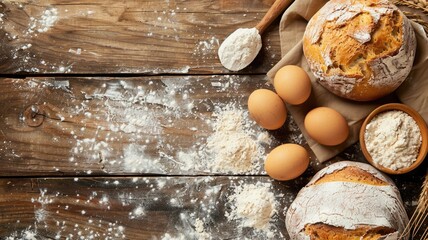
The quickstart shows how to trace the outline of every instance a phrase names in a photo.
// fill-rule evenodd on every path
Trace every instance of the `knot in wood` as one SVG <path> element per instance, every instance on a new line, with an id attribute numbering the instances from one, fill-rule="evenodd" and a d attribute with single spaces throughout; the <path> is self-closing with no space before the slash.
<path id="1" fill-rule="evenodd" d="M 24 112 L 24 116 L 25 120 L 24 120 L 27 125 L 31 127 L 36 127 L 40 126 L 43 122 L 44 121 L 45 113 L 43 109 L 37 105 L 32 105 L 28 107 L 27 108 Z"/>

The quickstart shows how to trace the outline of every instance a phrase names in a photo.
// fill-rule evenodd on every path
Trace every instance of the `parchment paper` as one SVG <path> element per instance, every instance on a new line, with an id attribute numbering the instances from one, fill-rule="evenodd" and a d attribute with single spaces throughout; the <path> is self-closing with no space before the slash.
<path id="1" fill-rule="evenodd" d="M 395 93 L 378 100 L 369 102 L 359 102 L 348 100 L 335 96 L 319 84 L 310 70 L 303 54 L 302 45 L 302 39 L 308 20 L 328 1 L 324 0 L 297 0 L 285 11 L 281 19 L 279 32 L 280 30 L 281 52 L 282 58 L 268 73 L 268 77 L 272 80 L 275 74 L 282 66 L 291 64 L 300 66 L 308 72 L 312 82 L 312 93 L 309 99 L 303 104 L 295 106 L 287 105 L 287 108 L 302 132 L 310 147 L 319 161 L 323 162 L 328 160 L 335 156 L 345 149 L 358 141 L 358 137 L 361 126 L 365 118 L 372 110 L 378 106 L 388 102 L 396 102 L 398 97 L 399 100 L 417 110 L 424 118 L 427 123 L 428 121 L 428 40 L 423 28 L 418 24 L 412 23 L 416 34 L 418 46 L 413 69 L 409 76 L 406 80 Z M 309 137 L 303 126 L 304 118 L 307 112 L 319 106 L 324 106 L 332 108 L 341 113 L 346 119 L 350 128 L 350 135 L 346 141 L 340 145 L 331 147 L 319 144 Z"/>

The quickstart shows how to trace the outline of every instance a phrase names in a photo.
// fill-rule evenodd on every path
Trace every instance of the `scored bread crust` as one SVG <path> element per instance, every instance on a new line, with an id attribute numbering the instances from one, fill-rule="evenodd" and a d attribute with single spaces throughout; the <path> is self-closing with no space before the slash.
<path id="1" fill-rule="evenodd" d="M 374 100 L 392 92 L 401 85 L 411 71 L 416 50 L 416 37 L 410 22 L 400 10 L 386 0 L 332 0 L 327 3 L 312 17 L 307 26 L 303 39 L 303 50 L 312 72 L 318 79 L 320 84 L 336 95 L 349 99 L 360 101 Z"/>
<path id="2" fill-rule="evenodd" d="M 373 240 L 386 239 L 397 240 L 399 235 L 390 232 L 394 231 L 389 228 L 382 227 L 378 228 L 372 228 L 369 226 L 359 226 L 359 228 L 354 230 L 350 230 L 342 228 L 327 225 L 323 224 L 314 224 L 306 226 L 305 230 L 306 233 L 311 236 L 311 240 L 347 240 Z"/>
<path id="3" fill-rule="evenodd" d="M 409 220 L 403 205 L 399 191 L 391 180 L 368 164 L 347 161 L 343 161 L 331 165 L 318 172 L 313 178 L 298 194 L 286 213 L 286 227 L 291 239 L 295 240 L 332 239 L 353 239 L 352 236 L 357 236 L 361 239 L 395 239 L 404 229 Z M 317 238 L 320 232 L 332 238 Z M 330 180 L 324 181 L 324 176 Z M 362 170 L 366 174 L 360 174 Z M 337 179 L 334 178 L 337 173 Z"/>

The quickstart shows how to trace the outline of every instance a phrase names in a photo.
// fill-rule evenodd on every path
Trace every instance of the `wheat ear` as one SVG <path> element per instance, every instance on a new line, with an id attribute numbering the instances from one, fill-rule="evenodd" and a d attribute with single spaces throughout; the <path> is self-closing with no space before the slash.
<path id="1" fill-rule="evenodd" d="M 427 173 L 424 182 L 422 186 L 422 190 L 419 198 L 417 207 L 411 217 L 409 222 L 405 228 L 399 239 L 405 239 L 405 236 L 411 236 L 411 239 L 416 239 L 416 235 L 422 231 L 423 231 L 420 239 L 428 239 L 428 229 L 422 229 L 423 226 L 428 217 L 428 171 Z"/>
<path id="2" fill-rule="evenodd" d="M 407 6 L 408 7 L 421 10 L 425 13 L 428 13 L 428 4 L 427 0 L 392 0 L 393 3 L 397 5 Z"/>

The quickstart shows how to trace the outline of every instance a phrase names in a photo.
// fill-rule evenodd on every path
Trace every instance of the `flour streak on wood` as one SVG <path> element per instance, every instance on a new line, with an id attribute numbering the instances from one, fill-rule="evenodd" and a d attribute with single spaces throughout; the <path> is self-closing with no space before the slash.
<path id="1" fill-rule="evenodd" d="M 287 236 L 283 226 L 284 213 L 282 209 L 289 205 L 294 198 L 299 186 L 288 187 L 267 177 L 190 177 L 174 178 L 142 177 L 114 178 L 89 178 L 5 179 L 1 180 L 0 209 L 2 213 L 0 235 L 4 237 L 13 236 L 18 238 L 33 233 L 39 238 L 41 237 L 53 239 L 57 236 L 89 239 L 93 237 L 97 239 L 165 239 L 167 235 L 181 239 L 227 239 L 239 236 L 254 239 L 266 238 L 267 234 L 271 234 L 276 240 Z M 233 211 L 235 203 L 230 201 L 230 196 L 234 193 L 237 186 L 264 183 L 274 195 L 278 211 L 271 218 L 271 228 L 263 233 L 252 229 L 241 226 L 242 219 L 229 220 L 226 216 L 226 212 Z M 200 238 L 208 233 L 211 238 Z M 31 181 L 37 183 L 33 187 Z M 197 227 L 198 223 L 203 226 Z"/>
<path id="2" fill-rule="evenodd" d="M 10 103 L 0 106 L 1 123 L 0 128 L 0 155 L 4 163 L 0 167 L 4 175 L 87 174 L 112 174 L 139 173 L 162 174 L 210 174 L 214 168 L 221 173 L 227 173 L 229 168 L 212 165 L 217 153 L 232 163 L 243 153 L 234 156 L 230 151 L 235 152 L 243 151 L 246 145 L 241 145 L 228 135 L 212 138 L 216 133 L 215 126 L 224 111 L 231 110 L 236 115 L 237 122 L 223 118 L 228 128 L 239 127 L 240 135 L 253 142 L 258 149 L 256 153 L 250 153 L 255 165 L 248 173 L 261 173 L 265 155 L 271 147 L 282 141 L 303 142 L 302 136 L 292 121 L 283 130 L 283 135 L 276 139 L 263 130 L 250 120 L 246 107 L 247 96 L 254 90 L 265 85 L 264 76 L 195 76 L 193 77 L 147 77 L 122 79 L 112 78 L 53 78 L 3 79 L 0 84 L 0 101 Z M 227 144 L 219 145 L 215 141 L 232 141 Z"/>
<path id="3" fill-rule="evenodd" d="M 0 9 L 1 22 L 0 31 L 0 72 L 5 73 L 126 73 L 152 74 L 173 73 L 183 74 L 190 73 L 221 73 L 226 71 L 218 61 L 217 50 L 221 41 L 238 27 L 254 26 L 269 6 L 257 2 L 227 1 L 222 2 L 206 1 L 173 1 L 153 2 L 127 1 L 121 4 L 114 0 L 87 3 L 56 1 L 40 1 L 36 4 L 30 1 L 17 1 L 3 2 Z M 264 36 L 264 49 L 255 63 L 248 68 L 246 72 L 266 72 L 280 59 L 279 35 L 276 27 L 272 27 Z"/>
<path id="4" fill-rule="evenodd" d="M 66 238 L 103 239 L 172 239 L 167 236 L 179 239 L 235 239 L 239 237 L 246 237 L 250 239 L 266 239 L 269 233 L 275 239 L 288 239 L 284 224 L 284 215 L 299 190 L 308 182 L 311 175 L 305 174 L 302 178 L 288 182 L 274 181 L 268 177 L 215 177 L 211 176 L 201 177 L 114 177 L 34 178 L 0 178 L 0 211 L 3 215 L 0 219 L 0 236 L 18 239 L 33 235 L 38 238 Z M 229 219 L 226 215 L 236 207 L 236 202 L 230 200 L 239 187 L 265 183 L 274 195 L 277 203 L 276 212 L 271 219 L 271 228 L 266 231 L 257 231 L 256 229 L 243 227 L 246 219 Z M 415 208 L 411 204 L 417 194 L 417 188 L 422 182 L 416 176 L 405 179 L 394 179 L 401 191 L 405 191 L 410 194 L 402 195 L 407 211 L 411 212 Z"/>
<path id="5" fill-rule="evenodd" d="M 282 129 L 267 133 L 249 120 L 246 105 L 248 95 L 255 89 L 268 87 L 264 75 L 281 58 L 278 25 L 274 23 L 263 35 L 263 48 L 256 60 L 239 75 L 214 75 L 227 73 L 217 59 L 217 48 L 224 38 L 239 27 L 254 27 L 274 1 L 201 0 L 94 1 L 56 0 L 8 0 L 0 2 L 0 74 L 22 73 L 26 79 L 10 78 L 0 79 L 0 215 L 0 236 L 9 239 L 122 239 L 251 239 L 286 239 L 284 212 L 301 188 L 317 170 L 341 158 L 320 165 L 312 155 L 310 168 L 298 179 L 286 182 L 273 181 L 266 176 L 251 177 L 244 174 L 262 174 L 263 154 L 281 143 L 292 142 L 306 144 L 291 117 Z M 231 130 L 260 145 L 261 155 L 256 151 L 256 171 L 243 172 L 212 171 L 213 151 L 220 148 L 206 149 L 211 139 L 228 140 L 217 133 L 221 130 Z M 278 203 L 267 232 L 244 226 L 255 220 L 238 218 L 253 213 L 262 204 L 247 202 L 247 208 L 238 210 L 232 201 L 247 191 L 236 191 L 252 184 L 268 184 Z M 397 176 L 394 180 L 403 194 L 406 210 L 412 213 L 424 172 L 419 171 L 407 178 Z M 234 141 L 221 144 L 227 151 L 222 156 L 234 162 L 233 152 L 239 152 L 245 144 Z M 345 159 L 365 161 L 357 144 L 340 155 Z M 96 76 L 102 74 L 130 74 L 136 77 L 117 78 Z M 82 74 L 88 77 L 57 77 L 66 74 Z M 219 119 L 236 124 L 229 127 L 219 124 Z M 29 78 L 34 72 L 46 77 Z M 246 119 L 242 123 L 234 119 Z M 145 74 L 161 76 L 140 76 Z"/>

